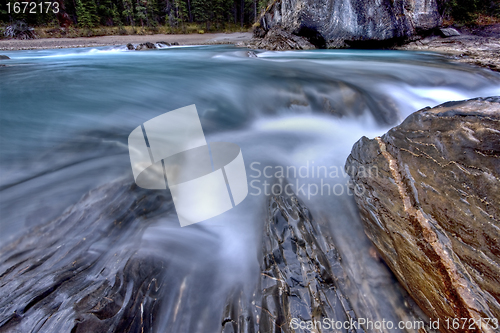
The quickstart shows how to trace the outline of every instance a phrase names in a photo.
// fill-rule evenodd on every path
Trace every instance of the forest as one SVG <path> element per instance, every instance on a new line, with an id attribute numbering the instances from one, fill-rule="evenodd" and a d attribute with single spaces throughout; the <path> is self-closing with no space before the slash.
<path id="1" fill-rule="evenodd" d="M 229 27 L 249 28 L 255 21 L 271 0 L 51 0 L 51 9 L 31 13 L 27 10 L 23 14 L 22 0 L 7 0 L 0 8 L 0 23 L 7 24 L 12 22 L 21 21 L 30 26 L 73 26 L 81 28 L 91 28 L 99 26 L 121 27 L 125 26 L 154 27 L 165 26 L 177 28 L 187 24 L 194 24 L 207 31 L 221 31 Z M 500 17 L 500 6 L 498 0 L 441 0 L 441 8 L 444 18 L 456 23 L 475 24 L 482 15 L 490 17 Z M 38 3 L 44 0 L 29 0 Z M 16 1 L 18 7 L 14 8 Z"/>
<path id="2" fill-rule="evenodd" d="M 5 4 L 0 7 L 0 22 L 6 23 L 18 21 L 22 21 L 31 26 L 67 26 L 72 25 L 83 28 L 90 28 L 98 26 L 145 26 L 150 27 L 163 26 L 178 27 L 185 23 L 195 23 L 209 31 L 214 30 L 219 31 L 229 26 L 248 27 L 255 22 L 257 15 L 267 4 L 267 0 L 53 0 L 48 11 L 47 6 L 43 4 L 43 11 L 38 10 L 29 14 L 29 6 L 24 14 L 22 0 L 7 0 Z M 16 2 L 21 4 L 14 7 Z M 14 8 L 19 11 L 18 13 L 14 12 Z M 44 1 L 36 0 L 37 3 Z"/>

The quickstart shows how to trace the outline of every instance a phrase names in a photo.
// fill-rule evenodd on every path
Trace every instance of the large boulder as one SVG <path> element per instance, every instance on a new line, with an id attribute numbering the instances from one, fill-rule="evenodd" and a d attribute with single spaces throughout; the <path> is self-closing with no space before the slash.
<path id="1" fill-rule="evenodd" d="M 294 34 L 306 37 L 318 47 L 376 46 L 406 38 L 414 35 L 422 31 L 433 29 L 441 24 L 441 19 L 438 9 L 437 0 L 387 0 L 375 1 L 353 0 L 327 0 L 323 1 L 309 0 L 275 0 L 267 9 L 256 26 L 255 33 L 256 37 L 263 37 L 271 28 L 278 26 Z"/>
<path id="2" fill-rule="evenodd" d="M 499 332 L 496 323 L 500 315 L 500 96 L 459 102 L 449 102 L 431 109 L 427 108 L 414 113 L 401 124 L 380 137 L 371 140 L 364 137 L 355 144 L 347 161 L 346 169 L 356 187 L 355 196 L 365 228 L 366 233 L 399 280 L 420 306 L 431 318 L 440 320 L 440 331 L 445 332 Z M 367 169 L 373 171 L 371 178 L 363 175 Z M 457 326 L 455 317 L 460 321 Z"/>

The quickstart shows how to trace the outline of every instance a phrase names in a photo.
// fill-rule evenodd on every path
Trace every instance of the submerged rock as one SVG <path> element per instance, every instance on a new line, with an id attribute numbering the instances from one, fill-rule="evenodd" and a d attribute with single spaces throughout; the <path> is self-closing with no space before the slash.
<path id="1" fill-rule="evenodd" d="M 497 331 L 493 320 L 488 326 L 488 318 L 500 318 L 500 188 L 500 96 L 459 102 L 449 102 L 431 109 L 427 108 L 414 113 L 401 124 L 380 137 L 371 140 L 364 137 L 355 144 L 346 164 L 346 170 L 358 189 L 355 196 L 365 228 L 366 233 L 401 283 L 425 312 L 433 319 L 441 319 L 441 332 L 492 332 Z M 446 321 L 466 317 L 467 327 L 446 325 Z M 358 170 L 377 170 L 376 176 L 361 177 Z"/>
<path id="2" fill-rule="evenodd" d="M 142 43 L 138 45 L 138 46 L 134 49 L 138 51 L 140 50 L 155 49 L 157 48 L 156 45 L 150 42 L 145 42 L 147 43 Z"/>
<path id="3" fill-rule="evenodd" d="M 160 41 L 155 43 L 158 45 L 163 46 L 178 46 L 179 44 L 178 42 L 174 42 L 170 43 L 168 42 Z"/>
<path id="4" fill-rule="evenodd" d="M 145 42 L 147 43 L 141 43 L 136 46 L 132 43 L 128 43 L 126 46 L 128 50 L 134 50 L 138 51 L 145 50 L 152 50 L 160 48 L 174 46 L 179 45 L 178 42 L 169 43 L 167 42 L 158 42 L 154 43 L 150 42 Z"/>
<path id="5" fill-rule="evenodd" d="M 306 38 L 317 47 L 329 47 L 364 46 L 379 46 L 415 35 L 421 31 L 433 29 L 440 25 L 441 19 L 438 9 L 438 4 L 436 0 L 412 0 L 384 1 L 380 2 L 357 0 L 330 0 L 319 2 L 312 0 L 275 0 L 266 10 L 255 28 L 255 37 L 263 37 L 275 27 L 279 27 L 289 32 Z"/>

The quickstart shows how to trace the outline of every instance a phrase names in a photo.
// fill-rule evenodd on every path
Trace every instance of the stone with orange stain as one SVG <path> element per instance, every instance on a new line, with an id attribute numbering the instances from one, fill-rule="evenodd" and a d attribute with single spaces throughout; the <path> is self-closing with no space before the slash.
<path id="1" fill-rule="evenodd" d="M 500 96 L 459 102 L 452 102 L 418 111 L 383 136 L 370 140 L 364 137 L 355 144 L 346 164 L 346 169 L 355 185 L 364 187 L 365 192 L 356 191 L 355 196 L 365 227 L 365 231 L 383 258 L 396 275 L 398 279 L 429 317 L 442 319 L 468 318 L 484 325 L 471 328 L 471 332 L 495 332 L 497 328 L 488 325 L 480 318 L 500 318 L 500 200 Z M 367 168 L 378 167 L 378 177 L 358 177 L 357 172 L 360 167 Z M 463 329 L 455 329 L 441 325 L 442 332 L 469 332 Z"/>

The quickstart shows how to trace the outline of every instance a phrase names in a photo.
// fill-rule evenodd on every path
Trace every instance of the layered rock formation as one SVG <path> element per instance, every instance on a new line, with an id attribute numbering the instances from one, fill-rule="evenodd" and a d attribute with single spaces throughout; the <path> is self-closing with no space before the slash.
<path id="1" fill-rule="evenodd" d="M 167 260 L 139 250 L 144 225 L 154 220 L 155 216 L 173 208 L 171 197 L 160 192 L 146 196 L 146 191 L 134 185 L 116 183 L 92 191 L 57 219 L 47 224 L 38 227 L 2 249 L 0 269 L 0 332 L 152 332 L 153 324 L 152 318 L 157 313 L 161 296 L 166 288 L 158 288 Z M 103 215 L 102 207 L 107 207 Z"/>
<path id="2" fill-rule="evenodd" d="M 500 317 L 500 190 L 500 96 L 459 102 L 450 102 L 431 109 L 427 108 L 412 114 L 404 122 L 381 137 L 370 140 L 364 137 L 355 144 L 345 166 L 358 190 L 355 197 L 365 226 L 365 231 L 402 284 L 426 313 L 435 320 L 439 318 L 441 332 L 498 332 L 497 322 Z M 372 177 L 359 177 L 358 172 L 362 168 L 378 169 L 377 175 Z M 466 325 L 451 325 L 454 318 L 466 318 Z"/>
<path id="3" fill-rule="evenodd" d="M 297 319 L 304 321 L 322 321 L 326 318 L 333 321 L 353 322 L 352 332 L 364 332 L 363 328 L 358 324 L 356 315 L 352 309 L 345 291 L 346 285 L 349 280 L 341 263 L 341 258 L 334 245 L 325 240 L 328 234 L 312 217 L 307 208 L 302 205 L 295 197 L 288 197 L 279 196 L 271 199 L 269 207 L 269 215 L 264 232 L 261 284 L 262 292 L 262 309 L 260 325 L 261 332 L 294 332 L 296 328 L 292 320 Z"/>
<path id="4" fill-rule="evenodd" d="M 403 300 L 399 299 L 402 295 L 388 286 L 385 277 L 367 267 L 368 272 L 353 271 L 338 249 L 326 220 L 314 218 L 311 212 L 295 195 L 290 196 L 282 193 L 269 198 L 262 239 L 261 278 L 255 291 L 251 297 L 247 297 L 239 290 L 235 290 L 227 299 L 222 322 L 222 333 L 245 333 L 264 332 L 269 333 L 344 332 L 349 333 L 382 332 L 386 333 L 393 332 L 387 325 L 375 328 L 372 322 L 386 320 L 388 316 L 394 315 L 401 322 L 423 322 L 427 333 L 438 332 L 430 328 L 426 318 L 411 299 Z M 366 293 L 357 282 L 356 274 L 371 276 L 370 281 L 365 281 L 370 290 Z M 409 327 L 405 332 L 420 333 L 418 328 Z M 359 240 L 357 247 L 364 251 L 363 241 Z M 375 297 L 377 287 L 380 293 Z M 377 310 L 388 311 L 383 314 Z M 366 320 L 372 321 L 371 326 Z"/>
<path id="5" fill-rule="evenodd" d="M 437 0 L 390 0 L 374 1 L 352 0 L 328 0 L 319 2 L 315 0 L 275 0 L 267 9 L 256 26 L 255 33 L 256 37 L 264 37 L 268 31 L 274 27 L 278 27 L 294 34 L 308 38 L 310 42 L 318 47 L 324 47 L 369 46 L 380 45 L 384 42 L 393 42 L 400 39 L 412 36 L 421 31 L 436 28 L 441 22 Z"/>

